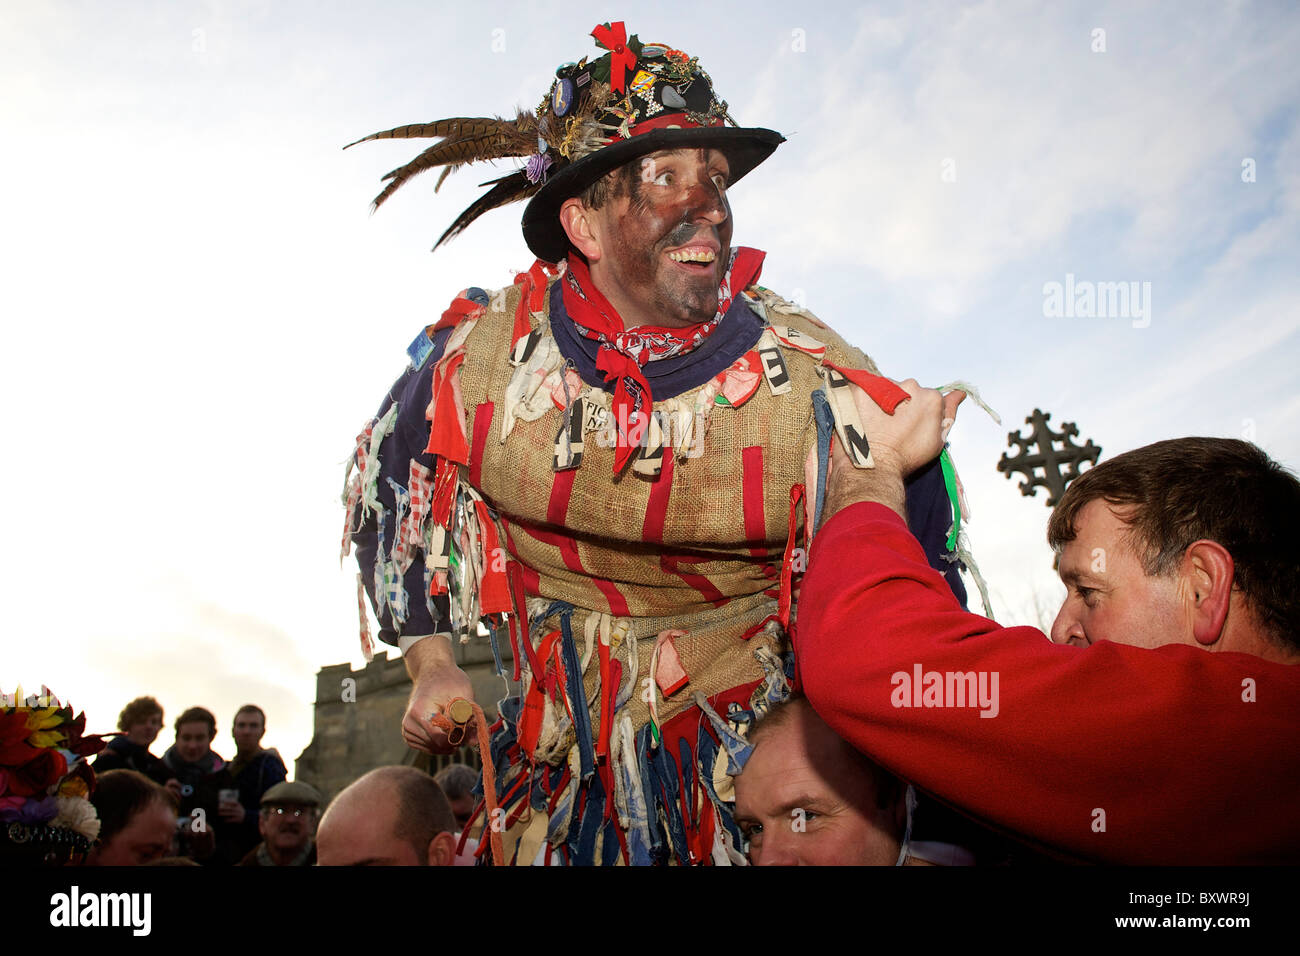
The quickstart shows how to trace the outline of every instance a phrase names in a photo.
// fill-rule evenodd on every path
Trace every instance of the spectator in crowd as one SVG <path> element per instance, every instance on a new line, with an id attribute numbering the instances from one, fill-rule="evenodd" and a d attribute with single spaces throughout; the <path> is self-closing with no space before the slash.
<path id="1" fill-rule="evenodd" d="M 238 751 L 229 766 L 238 792 L 237 798 L 222 800 L 219 805 L 219 813 L 223 826 L 221 831 L 222 839 L 231 843 L 230 855 L 234 859 L 241 859 L 260 842 L 259 825 L 259 809 L 263 795 L 272 787 L 287 779 L 287 769 L 277 750 L 260 746 L 266 727 L 265 711 L 253 704 L 246 704 L 236 712 L 231 732 Z"/>
<path id="2" fill-rule="evenodd" d="M 458 831 L 462 831 L 468 824 L 473 812 L 476 802 L 473 792 L 478 783 L 479 773 L 465 764 L 453 763 L 439 771 L 434 778 L 446 797 L 455 817 Z"/>
<path id="3" fill-rule="evenodd" d="M 454 835 L 457 825 L 450 804 L 434 778 L 411 767 L 389 766 L 370 771 L 337 795 L 322 818 L 319 836 L 319 866 L 455 866 L 457 840 Z"/>
<path id="4" fill-rule="evenodd" d="M 285 781 L 272 786 L 262 797 L 258 823 L 262 840 L 238 863 L 242 866 L 313 866 L 316 862 L 316 826 L 321 800 L 320 792 L 306 783 Z"/>
<path id="5" fill-rule="evenodd" d="M 748 740 L 753 749 L 735 783 L 735 821 L 745 835 L 752 863 L 762 865 L 969 865 L 975 861 L 971 853 L 947 843 L 920 843 L 911 839 L 915 798 L 905 783 L 853 749 L 832 731 L 801 695 L 774 706 L 750 733 Z"/>
<path id="6" fill-rule="evenodd" d="M 161 760 L 149 750 L 163 726 L 164 711 L 156 699 L 150 696 L 142 696 L 133 700 L 124 707 L 118 719 L 118 728 L 125 736 L 113 738 L 97 758 L 93 766 L 96 773 L 119 769 L 127 769 L 151 776 Z"/>
<path id="7" fill-rule="evenodd" d="M 217 837 L 221 791 L 234 791 L 234 782 L 225 761 L 210 748 L 216 733 L 216 717 L 203 707 L 192 707 L 182 713 L 175 722 L 176 742 L 164 754 L 152 777 L 173 793 L 179 804 L 181 853 L 206 864 L 228 864 L 233 861 L 228 852 L 219 852 Z"/>
<path id="8" fill-rule="evenodd" d="M 117 769 L 99 774 L 90 798 L 101 824 L 98 839 L 87 858 L 87 866 L 131 866 L 153 864 L 171 854 L 177 827 L 177 802 L 173 793 L 135 770 Z"/>

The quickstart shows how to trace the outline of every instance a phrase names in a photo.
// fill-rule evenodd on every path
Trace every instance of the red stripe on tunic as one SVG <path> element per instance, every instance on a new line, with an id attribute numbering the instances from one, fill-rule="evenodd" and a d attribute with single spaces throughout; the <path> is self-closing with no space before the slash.
<path id="1" fill-rule="evenodd" d="M 630 610 L 626 600 L 611 581 L 591 575 L 585 570 L 579 557 L 576 540 L 561 533 L 548 531 L 516 522 L 517 527 L 535 539 L 558 548 L 566 567 L 570 570 L 591 580 L 606 599 L 613 614 L 617 616 L 630 616 Z"/>
<path id="2" fill-rule="evenodd" d="M 660 560 L 661 566 L 666 572 L 677 575 L 686 583 L 699 592 L 703 598 L 715 607 L 720 607 L 724 605 L 730 600 L 719 591 L 708 578 L 702 575 L 680 570 L 678 563 L 697 563 L 711 559 L 703 557 L 689 557 L 669 555 L 662 555 Z"/>
<path id="3" fill-rule="evenodd" d="M 668 505 L 673 477 L 674 459 L 671 449 L 665 449 L 662 469 L 658 478 L 651 486 L 642 535 L 642 540 L 646 542 L 662 543 Z"/>
<path id="4" fill-rule="evenodd" d="M 561 527 L 565 525 L 572 490 L 577 474 L 577 469 L 571 469 L 555 473 L 547 511 L 547 523 Z"/>
<path id="5" fill-rule="evenodd" d="M 540 596 L 540 579 L 539 574 L 520 559 L 511 534 L 511 523 L 501 516 L 500 520 L 506 535 L 506 547 L 511 556 L 515 558 L 520 571 L 522 583 L 526 594 L 532 596 Z"/>
<path id="6" fill-rule="evenodd" d="M 750 554 L 757 557 L 766 556 L 766 533 L 763 486 L 763 446 L 751 446 L 742 451 L 743 480 L 743 509 L 745 532 L 747 540 L 760 543 L 761 547 L 750 547 Z"/>
<path id="7" fill-rule="evenodd" d="M 470 459 L 470 483 L 476 488 L 481 488 L 482 463 L 488 435 L 490 431 L 494 412 L 494 404 L 490 402 L 483 402 L 478 404 L 475 412 L 474 431 Z"/>

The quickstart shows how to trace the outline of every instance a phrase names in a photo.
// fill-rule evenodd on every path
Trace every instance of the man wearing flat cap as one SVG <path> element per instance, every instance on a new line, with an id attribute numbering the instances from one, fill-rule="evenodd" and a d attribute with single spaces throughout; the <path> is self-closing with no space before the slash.
<path id="1" fill-rule="evenodd" d="M 315 831 L 322 795 L 311 785 L 300 782 L 283 781 L 269 788 L 261 798 L 258 827 L 263 840 L 239 861 L 241 866 L 312 866 L 316 863 Z"/>
<path id="2" fill-rule="evenodd" d="M 642 43 L 617 21 L 592 31 L 602 55 L 561 66 L 539 107 L 509 119 L 463 117 L 398 128 L 366 139 L 436 137 L 440 141 L 394 173 L 375 205 L 424 170 L 508 157 L 524 160 L 451 223 L 439 245 L 491 209 L 527 198 L 522 234 L 537 260 L 503 291 L 468 287 L 410 344 L 410 365 L 358 438 L 350 468 L 344 552 L 355 542 L 363 585 L 380 622 L 380 639 L 401 649 L 414 685 L 402 730 L 409 745 L 436 754 L 452 750 L 446 731 L 428 720 L 473 689 L 453 657 L 453 640 L 490 639 L 516 692 L 500 702 L 489 755 L 497 771 L 489 827 L 502 835 L 503 863 L 608 864 L 742 862 L 742 839 L 733 821 L 732 779 L 747 756 L 746 728 L 797 683 L 793 651 L 798 585 L 822 504 L 831 441 L 839 437 L 856 467 L 871 467 L 870 449 L 849 389 L 860 386 L 887 409 L 907 396 L 866 357 L 802 308 L 757 285 L 765 253 L 734 245 L 729 190 L 784 141 L 773 130 L 737 127 L 696 58 L 666 44 Z M 938 460 L 911 481 L 908 508 L 931 561 L 965 600 L 947 534 L 954 520 Z"/>

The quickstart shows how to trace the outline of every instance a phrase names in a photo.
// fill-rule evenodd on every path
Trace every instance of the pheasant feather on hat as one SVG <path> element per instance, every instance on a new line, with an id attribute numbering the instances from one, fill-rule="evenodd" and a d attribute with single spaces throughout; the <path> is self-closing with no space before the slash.
<path id="1" fill-rule="evenodd" d="M 531 198 L 523 217 L 523 232 L 530 249 L 543 261 L 558 262 L 568 252 L 568 241 L 557 216 L 561 205 L 609 172 L 640 156 L 658 150 L 682 148 L 716 148 L 727 154 L 733 183 L 769 156 L 784 137 L 770 129 L 738 128 L 695 58 L 663 44 L 642 44 L 635 35 L 628 38 L 622 21 L 597 26 L 591 34 L 607 53 L 589 64 L 586 59 L 561 66 L 546 97 L 531 114 L 520 110 L 512 120 L 495 117 L 460 117 L 403 126 L 369 135 L 349 145 L 380 139 L 436 138 L 440 140 L 408 163 L 386 174 L 387 185 L 372 203 L 375 210 L 405 183 L 430 168 L 444 167 L 434 188 L 436 192 L 450 173 L 467 164 L 507 158 L 528 158 L 525 166 L 482 185 L 491 188 L 457 217 L 434 244 L 435 250 L 489 210 Z"/>

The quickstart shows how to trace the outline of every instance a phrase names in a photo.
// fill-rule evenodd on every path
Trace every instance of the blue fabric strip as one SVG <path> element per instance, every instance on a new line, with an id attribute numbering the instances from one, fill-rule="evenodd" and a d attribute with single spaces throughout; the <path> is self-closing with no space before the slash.
<path id="1" fill-rule="evenodd" d="M 584 784 L 588 784 L 594 776 L 595 770 L 592 738 L 591 715 L 587 702 L 582 676 L 580 659 L 577 653 L 571 626 L 572 606 L 560 614 L 566 685 L 566 692 L 573 715 L 575 733 L 579 750 L 581 779 Z"/>
<path id="2" fill-rule="evenodd" d="M 685 826 L 682 818 L 678 797 L 680 789 L 676 765 L 666 746 L 659 746 L 652 751 L 651 759 L 652 771 L 662 792 L 664 816 L 673 852 L 682 864 L 690 859 L 685 840 Z"/>
<path id="3" fill-rule="evenodd" d="M 663 830 L 660 821 L 659 807 L 661 802 L 651 765 L 651 726 L 647 723 L 641 727 L 636 736 L 636 752 L 643 793 L 646 804 L 647 823 L 650 841 L 649 850 L 652 862 L 657 863 L 665 862 L 666 849 Z"/>
<path id="4" fill-rule="evenodd" d="M 834 433 L 834 417 L 824 389 L 818 388 L 812 394 L 812 401 L 817 434 L 817 455 L 818 467 L 815 500 L 813 529 L 808 533 L 809 544 L 820 527 L 824 503 L 832 437 Z"/>

